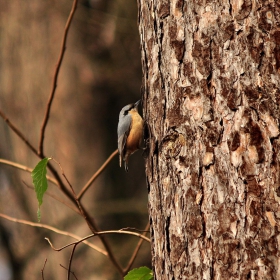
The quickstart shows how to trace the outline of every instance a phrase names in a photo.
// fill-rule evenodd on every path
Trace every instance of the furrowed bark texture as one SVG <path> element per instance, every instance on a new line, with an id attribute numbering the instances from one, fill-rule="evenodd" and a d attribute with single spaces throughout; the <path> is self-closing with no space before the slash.
<path id="1" fill-rule="evenodd" d="M 152 259 L 156 279 L 280 279 L 280 236 L 279 232 L 280 210 L 280 185 L 279 172 L 280 150 L 279 127 L 280 108 L 280 1 L 227 0 L 223 1 L 139 0 L 139 19 L 143 72 L 144 117 L 147 123 L 148 147 L 146 164 L 152 243 Z"/>

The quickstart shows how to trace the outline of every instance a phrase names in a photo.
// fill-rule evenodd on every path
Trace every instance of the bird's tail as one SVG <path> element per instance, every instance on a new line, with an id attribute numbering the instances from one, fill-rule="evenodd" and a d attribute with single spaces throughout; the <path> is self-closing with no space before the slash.
<path id="1" fill-rule="evenodd" d="M 128 172 L 128 161 L 124 161 L 124 163 L 125 171 Z"/>
<path id="2" fill-rule="evenodd" d="M 119 158 L 119 164 L 121 168 L 122 165 L 122 157 L 120 153 Z"/>

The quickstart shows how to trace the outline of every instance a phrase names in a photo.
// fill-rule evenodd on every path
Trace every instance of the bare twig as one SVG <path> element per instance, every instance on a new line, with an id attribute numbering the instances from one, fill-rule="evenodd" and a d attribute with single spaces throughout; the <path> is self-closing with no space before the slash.
<path id="1" fill-rule="evenodd" d="M 44 146 L 44 140 L 46 127 L 49 119 L 50 112 L 56 89 L 58 76 L 64 55 L 66 47 L 66 42 L 67 36 L 70 26 L 72 20 L 76 9 L 78 0 L 73 0 L 73 4 L 65 28 L 60 53 L 56 67 L 53 79 L 51 93 L 50 93 L 43 121 L 42 123 L 40 137 L 38 151 L 30 143 L 26 138 L 6 117 L 1 111 L 0 114 L 10 127 L 27 145 L 38 157 L 42 159 L 45 157 L 43 148 Z M 59 189 L 76 205 L 77 205 L 84 217 L 90 229 L 93 233 L 99 231 L 97 224 L 95 222 L 86 211 L 81 203 L 77 204 L 77 198 L 73 196 L 62 180 L 61 175 L 60 177 L 53 165 L 49 161 L 48 167 L 57 181 Z M 109 258 L 118 271 L 122 276 L 124 275 L 123 270 L 119 263 L 116 259 L 113 253 L 111 248 L 103 235 L 100 235 L 100 239 L 104 246 L 108 254 Z"/>
<path id="2" fill-rule="evenodd" d="M 27 145 L 40 159 L 44 158 L 43 147 L 43 143 L 45 130 L 49 117 L 51 104 L 54 97 L 55 91 L 57 84 L 57 79 L 60 68 L 62 62 L 66 47 L 66 42 L 67 36 L 72 19 L 77 6 L 77 0 L 74 0 L 73 3 L 72 8 L 70 13 L 66 24 L 60 53 L 57 65 L 56 64 L 55 72 L 53 80 L 53 84 L 46 111 L 44 120 L 42 126 L 41 130 L 41 134 L 39 146 L 39 151 L 37 151 L 35 147 L 30 143 L 19 129 L 12 123 L 9 120 L 1 110 L 0 112 L 0 116 L 6 121 L 9 126 Z M 66 188 L 61 179 L 52 165 L 48 162 L 48 167 L 53 174 L 56 180 L 56 182 L 61 190 L 67 197 L 71 199 L 72 202 L 75 202 L 75 200 Z"/>
<path id="3" fill-rule="evenodd" d="M 0 157 L 0 163 L 7 164 L 5 165 L 11 166 L 24 171 L 31 173 L 33 169 L 28 167 L 24 165 L 19 164 L 8 160 L 2 159 Z M 76 212 L 76 213 L 80 214 L 80 212 L 75 208 L 71 205 L 62 200 L 56 196 L 47 192 L 46 193 L 46 194 L 65 205 L 69 208 Z M 56 185 L 58 185 L 58 184 L 57 180 L 47 175 L 46 176 L 47 180 L 51 182 Z M 22 181 L 24 185 L 25 185 L 29 188 L 34 189 L 34 188 L 30 186 L 24 181 Z"/>
<path id="4" fill-rule="evenodd" d="M 48 166 L 49 170 L 51 171 L 56 181 L 56 183 L 61 191 L 73 202 L 75 203 L 75 200 L 71 193 L 65 186 L 61 178 L 51 163 L 49 161 Z M 16 128 L 14 124 L 12 124 L 4 114 L 0 110 L 0 115 L 7 123 L 12 130 L 24 141 L 31 150 L 33 152 L 40 158 L 43 159 L 44 157 L 43 155 L 39 155 L 37 152 L 37 151 L 34 146 L 30 144 L 30 143 L 22 133 Z"/>
<path id="5" fill-rule="evenodd" d="M 71 265 L 73 258 L 75 250 L 78 244 L 75 244 L 73 247 L 70 257 L 69 262 L 68 271 L 67 275 L 67 279 L 70 280 L 70 277 L 71 273 L 70 275 L 71 271 Z"/>
<path id="6" fill-rule="evenodd" d="M 32 173 L 33 169 L 24 165 L 19 164 L 11 161 L 0 158 L 0 163 L 2 163 L 12 167 L 14 167 L 21 170 L 31 173 Z M 55 184 L 55 185 L 59 185 L 58 184 L 57 180 L 56 180 L 53 178 L 47 175 L 46 176 L 47 180 Z"/>
<path id="7" fill-rule="evenodd" d="M 75 274 L 75 273 L 71 271 L 72 275 L 74 276 L 76 280 L 78 280 L 78 279 Z M 68 270 L 66 267 L 61 264 L 59 265 L 66 270 Z"/>
<path id="8" fill-rule="evenodd" d="M 79 209 L 81 214 L 84 218 L 93 234 L 95 234 L 100 231 L 97 226 L 93 218 L 90 219 L 90 217 L 78 199 L 74 190 L 70 182 L 66 176 L 59 162 L 58 162 L 52 158 L 59 166 L 61 170 L 63 176 L 67 182 L 72 192 L 72 196 L 71 196 L 76 203 Z M 117 269 L 120 274 L 120 275 L 124 276 L 123 270 L 121 266 L 115 257 L 110 246 L 109 245 L 107 241 L 103 236 L 104 235 L 100 235 L 100 239 L 108 253 L 109 258 L 114 265 Z"/>
<path id="9" fill-rule="evenodd" d="M 45 195 L 47 195 L 51 197 L 59 202 L 63 204 L 78 214 L 81 215 L 80 211 L 78 209 L 71 205 L 66 202 L 55 195 L 47 191 L 46 190 Z M 34 187 L 30 186 L 23 180 L 22 179 L 23 184 L 28 188 L 34 190 Z"/>
<path id="10" fill-rule="evenodd" d="M 53 250 L 58 251 L 60 251 L 70 246 L 78 244 L 85 241 L 86 240 L 95 236 L 109 234 L 124 234 L 136 236 L 150 243 L 151 242 L 150 239 L 145 236 L 135 232 L 119 230 L 110 230 L 108 231 L 102 231 L 91 234 L 79 240 L 68 244 L 64 246 L 59 248 L 55 248 L 49 238 L 45 238 L 45 240 L 47 240 Z"/>
<path id="11" fill-rule="evenodd" d="M 62 167 L 60 163 L 52 157 L 51 158 L 59 167 L 61 171 L 63 177 L 64 177 L 68 184 L 72 192 L 73 196 L 75 199 L 77 204 L 78 204 L 77 201 L 77 196 L 73 188 L 73 187 L 70 182 L 66 176 Z"/>
<path id="12" fill-rule="evenodd" d="M 48 163 L 48 167 L 57 181 L 60 189 L 71 201 L 75 203 L 79 209 L 84 218 L 87 223 L 90 230 L 94 233 L 100 231 L 94 219 L 90 216 L 86 210 L 77 198 L 78 197 L 74 197 L 72 193 L 66 187 L 61 178 L 54 167 L 49 161 Z M 123 270 L 121 266 L 115 257 L 109 244 L 103 235 L 100 235 L 99 237 L 101 241 L 107 252 L 109 258 L 112 263 L 116 268 L 121 276 L 125 276 Z"/>
<path id="13" fill-rule="evenodd" d="M 67 189 L 62 180 L 53 166 L 49 161 L 48 166 L 49 170 L 50 170 L 54 177 L 53 182 L 55 181 L 61 191 L 74 203 L 76 202 L 70 191 Z M 14 124 L 12 124 L 4 114 L 0 111 L 0 116 L 6 121 L 9 126 L 27 145 L 39 158 L 43 159 L 43 156 L 40 156 L 34 146 L 33 147 L 30 143 L 22 133 L 16 128 Z M 15 164 L 10 164 L 10 165 L 15 167 L 20 168 L 19 164 L 17 167 Z M 46 176 L 48 177 L 46 178 L 52 178 L 50 177 Z"/>
<path id="14" fill-rule="evenodd" d="M 138 243 L 128 263 L 125 269 L 124 270 L 125 274 L 127 274 L 133 264 L 140 249 L 143 242 L 143 239 L 139 239 Z M 148 230 L 150 226 L 150 225 L 149 221 L 146 226 L 144 232 L 144 236 Z"/>
<path id="15" fill-rule="evenodd" d="M 77 205 L 77 198 L 75 198 L 62 181 L 61 177 L 60 177 L 55 169 L 51 163 L 49 161 L 48 166 L 52 173 L 55 179 L 57 179 L 59 186 L 60 190 L 73 202 Z M 123 270 L 121 266 L 115 257 L 109 244 L 103 235 L 100 235 L 99 237 L 107 252 L 110 260 L 116 268 L 121 276 L 125 276 Z M 79 205 L 79 209 L 86 221 L 90 230 L 94 233 L 100 231 L 95 221 L 88 213 L 81 203 L 78 200 Z"/>
<path id="16" fill-rule="evenodd" d="M 13 218 L 7 215 L 0 213 L 0 217 L 4 218 L 10 221 L 14 222 L 31 226 L 35 227 L 44 228 L 50 230 L 59 234 L 62 235 L 71 237 L 77 240 L 81 240 L 81 237 L 78 236 L 74 234 L 64 231 L 58 229 L 54 227 L 44 224 L 39 223 L 35 223 L 20 219 Z M 92 244 L 86 241 L 82 242 L 87 245 L 93 249 L 101 253 L 106 256 L 108 256 L 108 254 L 107 252 Z"/>
<path id="17" fill-rule="evenodd" d="M 149 226 L 147 225 L 144 230 L 142 230 L 132 227 L 127 227 L 120 229 L 123 230 L 134 231 L 146 233 L 149 233 Z"/>
<path id="18" fill-rule="evenodd" d="M 17 127 L 10 121 L 2 111 L 0 111 L 0 115 L 5 121 L 8 125 L 25 143 L 32 151 L 33 152 L 37 155 L 37 151 L 36 149 L 27 139 Z"/>
<path id="19" fill-rule="evenodd" d="M 97 171 L 90 179 L 82 189 L 78 195 L 77 197 L 79 201 L 80 200 L 84 194 L 88 189 L 91 185 L 96 179 L 103 171 L 114 157 L 118 154 L 118 150 L 115 150 L 108 158 L 103 164 Z"/>
<path id="20" fill-rule="evenodd" d="M 144 235 L 134 232 L 130 231 L 123 230 L 121 229 L 122 230 L 117 230 L 101 231 L 94 234 L 96 235 L 113 234 L 123 234 L 136 236 L 150 243 L 151 242 L 149 238 Z"/>
<path id="21" fill-rule="evenodd" d="M 41 271 L 42 277 L 43 280 L 44 280 L 44 270 L 47 262 L 47 258 L 46 257 L 43 267 Z"/>
<path id="22" fill-rule="evenodd" d="M 53 158 L 51 159 L 54 160 L 59 166 L 61 170 L 63 176 L 67 182 L 72 192 L 73 196 L 80 211 L 80 213 L 84 218 L 86 221 L 89 227 L 91 227 L 91 225 L 86 214 L 85 213 L 83 208 L 79 200 L 78 199 L 74 189 L 72 185 L 65 174 L 63 169 L 60 163 Z M 93 229 L 94 231 L 96 230 L 94 229 Z"/>
<path id="23" fill-rule="evenodd" d="M 53 79 L 51 92 L 49 98 L 43 122 L 41 128 L 41 133 L 40 137 L 38 154 L 39 154 L 42 158 L 44 154 L 43 150 L 43 146 L 45 131 L 48 122 L 52 103 L 55 93 L 57 85 L 57 82 L 58 76 L 63 59 L 65 53 L 66 47 L 66 42 L 69 29 L 76 9 L 78 0 L 74 0 L 72 6 L 65 28 L 62 42 L 61 46 L 61 50 L 59 56 L 56 66 Z"/>
<path id="24" fill-rule="evenodd" d="M 92 234 L 90 235 L 85 237 L 75 242 L 70 243 L 64 246 L 59 248 L 55 248 L 49 238 L 45 237 L 45 239 L 49 244 L 54 251 L 59 251 L 57 252 L 64 250 L 62 249 L 68 248 L 68 247 L 73 245 L 78 244 L 81 242 L 83 242 L 90 238 L 94 236 L 94 234 Z"/>

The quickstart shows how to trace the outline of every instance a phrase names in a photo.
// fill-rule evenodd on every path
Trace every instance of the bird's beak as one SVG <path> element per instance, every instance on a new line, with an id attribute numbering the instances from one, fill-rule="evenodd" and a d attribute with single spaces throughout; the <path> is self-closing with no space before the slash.
<path id="1" fill-rule="evenodd" d="M 135 108 L 138 108 L 139 104 L 140 104 L 141 100 L 138 100 L 134 105 Z"/>

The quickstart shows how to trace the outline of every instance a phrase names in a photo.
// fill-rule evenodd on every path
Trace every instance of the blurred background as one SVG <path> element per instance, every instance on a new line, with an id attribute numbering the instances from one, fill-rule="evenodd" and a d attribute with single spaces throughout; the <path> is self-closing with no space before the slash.
<path id="1" fill-rule="evenodd" d="M 117 126 L 119 112 L 124 105 L 140 100 L 141 68 L 136 1 L 120 0 L 80 0 L 70 29 L 66 51 L 59 75 L 57 88 L 46 133 L 44 150 L 47 157 L 52 156 L 61 163 L 65 173 L 76 191 L 80 190 L 111 153 L 117 149 Z M 42 1 L 34 0 L 24 1 L 0 1 L 0 109 L 37 149 L 39 140 L 40 130 L 52 84 L 53 75 L 59 54 L 66 21 L 72 6 L 72 1 L 60 0 Z M 120 229 L 126 227 L 144 229 L 148 221 L 147 204 L 143 154 L 139 151 L 130 158 L 128 174 L 118 164 L 118 157 L 114 158 L 107 168 L 91 187 L 82 199 L 83 204 L 102 230 Z M 53 251 L 43 238 L 48 236 L 56 248 L 65 245 L 75 240 L 46 230 L 8 221 L 0 217 L 0 280 L 21 279 L 42 279 L 41 271 L 47 258 L 44 270 L 44 279 L 66 279 L 67 271 L 59 265 L 68 266 L 71 248 L 58 252 Z M 33 185 L 30 174 L 0 163 L 0 212 L 19 219 L 37 222 L 37 203 L 34 190 L 28 187 Z M 82 244 L 77 249 L 73 260 L 72 269 L 78 279 L 122 279 L 110 261 L 101 254 Z M 85 221 L 72 210 L 49 196 L 45 196 L 41 211 L 41 222 L 83 237 L 90 233 Z M 0 157 L 34 168 L 39 160 L 0 117 Z M 106 237 L 110 243 L 117 258 L 125 267 L 139 239 L 125 235 L 111 235 Z M 150 266 L 150 246 L 145 241 L 132 267 Z M 68 201 L 57 188 L 50 183 L 48 192 Z M 96 237 L 90 241 L 101 247 L 100 241 Z"/>

